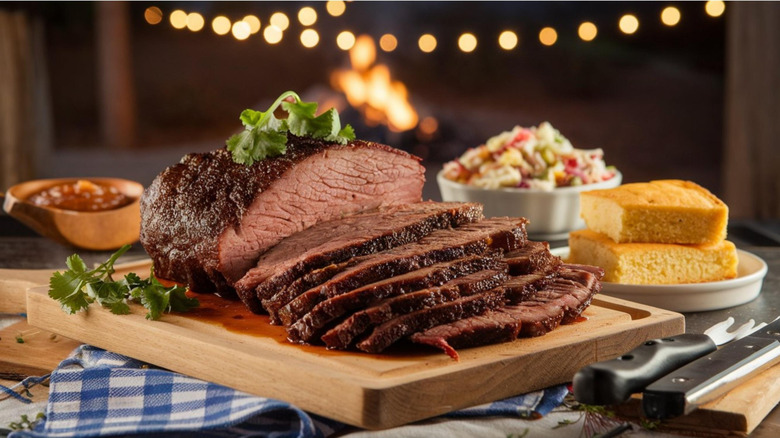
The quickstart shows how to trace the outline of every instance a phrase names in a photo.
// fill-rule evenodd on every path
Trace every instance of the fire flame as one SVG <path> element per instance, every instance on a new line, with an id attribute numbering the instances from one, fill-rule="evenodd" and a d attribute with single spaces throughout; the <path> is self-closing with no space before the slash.
<path id="1" fill-rule="evenodd" d="M 394 132 L 400 132 L 412 129 L 418 124 L 418 114 L 408 100 L 408 90 L 402 82 L 392 80 L 389 68 L 382 64 L 375 64 L 376 58 L 376 46 L 373 38 L 367 35 L 360 35 L 349 53 L 351 69 L 334 71 L 332 78 L 332 87 L 344 93 L 350 105 L 360 110 L 369 125 L 384 123 Z"/>

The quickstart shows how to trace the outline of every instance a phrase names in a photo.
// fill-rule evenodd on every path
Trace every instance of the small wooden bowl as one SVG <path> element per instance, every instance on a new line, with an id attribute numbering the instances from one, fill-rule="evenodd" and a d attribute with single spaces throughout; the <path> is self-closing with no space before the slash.
<path id="1" fill-rule="evenodd" d="M 90 250 L 112 250 L 137 241 L 140 234 L 140 198 L 144 188 L 141 184 L 133 181 L 117 178 L 64 178 L 33 180 L 12 186 L 6 193 L 3 208 L 7 213 L 42 235 L 63 244 Z M 75 182 L 79 179 L 83 179 L 116 188 L 134 200 L 130 204 L 116 209 L 93 212 L 82 212 L 34 205 L 27 200 L 31 195 L 59 184 Z"/>

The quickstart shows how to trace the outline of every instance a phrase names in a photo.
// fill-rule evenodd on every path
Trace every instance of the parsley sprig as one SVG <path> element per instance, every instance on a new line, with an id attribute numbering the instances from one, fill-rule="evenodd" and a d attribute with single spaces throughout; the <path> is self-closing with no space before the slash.
<path id="1" fill-rule="evenodd" d="M 353 129 L 349 124 L 342 128 L 338 113 L 333 107 L 316 117 L 317 103 L 313 102 L 303 102 L 295 92 L 287 91 L 277 98 L 268 110 L 264 112 L 247 109 L 241 113 L 240 118 L 246 129 L 228 139 L 226 144 L 235 162 L 247 165 L 251 165 L 268 157 L 275 157 L 285 153 L 287 144 L 287 131 L 297 136 L 306 136 L 344 144 L 356 138 Z M 289 114 L 286 119 L 278 119 L 273 113 L 280 107 Z"/>
<path id="2" fill-rule="evenodd" d="M 178 285 L 167 288 L 155 278 L 152 270 L 148 279 L 141 279 L 136 273 L 129 273 L 116 282 L 112 277 L 116 260 L 129 249 L 131 245 L 125 245 L 116 252 L 105 262 L 90 271 L 84 261 L 77 253 L 67 258 L 66 263 L 68 269 L 62 272 L 55 272 L 50 279 L 48 296 L 60 302 L 62 308 L 66 313 L 71 314 L 87 309 L 91 303 L 96 302 L 110 309 L 113 314 L 130 314 L 129 300 L 139 301 L 148 311 L 146 319 L 158 320 L 164 311 L 187 311 L 199 305 L 197 299 L 186 297 L 186 288 Z"/>

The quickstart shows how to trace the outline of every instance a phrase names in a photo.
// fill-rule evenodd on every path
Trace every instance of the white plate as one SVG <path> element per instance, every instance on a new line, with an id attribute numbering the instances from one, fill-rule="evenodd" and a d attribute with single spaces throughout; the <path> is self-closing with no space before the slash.
<path id="1" fill-rule="evenodd" d="M 768 270 L 767 265 L 762 259 L 751 253 L 738 249 L 738 268 L 737 277 L 729 280 L 701 283 L 669 285 L 637 285 L 603 282 L 603 294 L 674 311 L 685 312 L 716 310 L 740 305 L 753 300 L 760 294 L 764 278 Z M 555 248 L 551 252 L 566 259 L 569 253 L 569 247 Z"/>

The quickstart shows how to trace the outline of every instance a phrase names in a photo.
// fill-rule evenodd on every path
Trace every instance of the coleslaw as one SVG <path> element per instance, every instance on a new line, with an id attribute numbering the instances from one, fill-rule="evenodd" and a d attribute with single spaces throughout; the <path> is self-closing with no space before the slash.
<path id="1" fill-rule="evenodd" d="M 577 149 L 548 122 L 543 122 L 537 127 L 526 128 L 518 126 L 488 139 L 483 145 L 469 149 L 460 157 L 444 164 L 444 177 L 454 181 L 488 189 L 494 189 L 506 187 L 551 190 L 557 187 L 575 186 L 609 180 L 615 176 L 616 170 L 614 166 L 606 166 L 601 149 Z"/>

